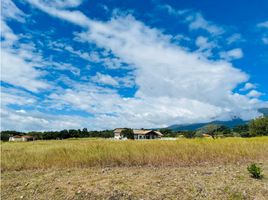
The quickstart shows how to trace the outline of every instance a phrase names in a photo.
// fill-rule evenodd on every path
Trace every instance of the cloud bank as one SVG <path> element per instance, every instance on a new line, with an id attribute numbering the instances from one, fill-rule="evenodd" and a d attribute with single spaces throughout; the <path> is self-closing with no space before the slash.
<path id="1" fill-rule="evenodd" d="M 72 109 L 87 112 L 91 117 L 77 117 L 60 115 L 56 117 L 50 114 L 44 114 L 34 111 L 16 112 L 6 108 L 3 112 L 5 127 L 9 127 L 23 119 L 23 125 L 18 125 L 17 129 L 26 129 L 30 127 L 34 129 L 46 129 L 49 123 L 50 128 L 72 127 L 78 128 L 84 126 L 94 129 L 102 129 L 128 126 L 134 128 L 142 127 L 146 128 L 163 127 L 174 124 L 201 122 L 209 121 L 213 119 L 228 120 L 235 116 L 245 119 L 250 119 L 259 115 L 256 109 L 265 104 L 259 100 L 260 92 L 253 90 L 245 95 L 234 92 L 238 85 L 249 82 L 249 75 L 235 67 L 229 60 L 243 57 L 242 49 L 234 49 L 222 54 L 222 59 L 216 60 L 210 60 L 202 53 L 202 49 L 208 49 L 214 43 L 209 43 L 205 38 L 200 36 L 196 41 L 199 51 L 191 52 L 172 42 L 172 37 L 155 28 L 151 27 L 136 19 L 131 15 L 117 15 L 106 21 L 99 21 L 91 19 L 78 10 L 74 10 L 75 6 L 81 5 L 81 1 L 56 2 L 47 4 L 43 1 L 29 0 L 30 4 L 51 16 L 68 22 L 81 27 L 82 31 L 74 33 L 74 37 L 82 44 L 94 44 L 105 52 L 109 52 L 122 62 L 128 64 L 131 74 L 124 77 L 118 77 L 98 72 L 85 83 L 69 81 L 69 88 L 59 88 L 54 85 L 54 91 L 42 102 L 36 103 L 41 107 L 45 105 L 53 109 Z M 13 85 L 18 85 L 34 92 L 48 87 L 48 82 L 36 80 L 42 75 L 29 62 L 25 63 L 21 60 L 15 60 L 14 57 L 9 58 L 7 54 L 5 63 L 11 62 L 9 70 L 15 70 L 15 74 L 9 71 L 3 76 L 3 80 Z M 210 22 L 205 21 L 201 15 L 197 14 L 187 19 L 191 30 L 203 29 L 214 35 L 219 35 L 223 33 L 223 29 Z M 128 86 L 136 86 L 136 91 L 133 96 L 123 97 L 119 92 L 119 88 Z M 81 52 L 69 48 L 69 52 L 73 53 L 83 58 Z M 29 79 L 16 79 L 8 76 L 17 76 L 26 77 Z M 17 70 L 18 62 L 24 70 Z M 246 85 L 244 90 L 254 88 Z M 113 58 L 104 61 L 108 64 Z"/>

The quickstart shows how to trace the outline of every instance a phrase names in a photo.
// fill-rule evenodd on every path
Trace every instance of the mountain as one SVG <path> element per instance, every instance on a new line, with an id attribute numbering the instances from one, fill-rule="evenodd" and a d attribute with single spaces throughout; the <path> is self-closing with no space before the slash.
<path id="1" fill-rule="evenodd" d="M 257 110 L 265 116 L 268 116 L 268 108 L 260 108 L 261 109 Z"/>
<path id="2" fill-rule="evenodd" d="M 191 130 L 195 130 L 209 124 L 215 124 L 227 126 L 227 127 L 232 128 L 238 125 L 242 125 L 248 123 L 248 121 L 243 120 L 239 118 L 234 118 L 234 119 L 227 121 L 213 121 L 205 123 L 186 124 L 180 125 L 172 125 L 166 128 L 176 131 Z M 261 108 L 257 110 L 265 116 L 268 116 L 268 108 Z"/>
<path id="3" fill-rule="evenodd" d="M 249 121 L 245 121 L 241 119 L 237 118 L 236 118 L 229 121 L 213 121 L 205 123 L 186 124 L 184 125 L 172 125 L 166 128 L 173 130 L 174 131 L 191 130 L 195 130 L 209 124 L 215 124 L 227 126 L 227 127 L 232 128 L 238 125 L 246 124 Z"/>

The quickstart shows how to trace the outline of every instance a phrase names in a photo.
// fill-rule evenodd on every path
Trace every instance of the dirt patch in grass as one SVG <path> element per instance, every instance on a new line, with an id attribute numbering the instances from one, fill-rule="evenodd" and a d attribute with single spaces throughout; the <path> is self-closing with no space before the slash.
<path id="1" fill-rule="evenodd" d="M 268 199 L 268 163 L 261 163 L 265 176 L 263 180 L 256 180 L 250 177 L 248 173 L 245 165 L 220 165 L 211 167 L 207 166 L 191 167 L 122 167 L 100 168 L 83 168 L 57 169 L 38 170 L 6 171 L 1 174 L 1 198 L 6 200 L 11 199 L 90 199 L 145 199 L 154 199 L 156 200 L 163 199 L 254 199 L 262 200 Z"/>

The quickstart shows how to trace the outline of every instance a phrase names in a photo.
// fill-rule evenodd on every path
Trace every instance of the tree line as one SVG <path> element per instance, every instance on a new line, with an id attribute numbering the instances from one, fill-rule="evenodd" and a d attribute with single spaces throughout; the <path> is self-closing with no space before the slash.
<path id="1" fill-rule="evenodd" d="M 261 117 L 251 120 L 249 123 L 235 126 L 234 128 L 230 128 L 226 126 L 222 125 L 214 124 L 209 124 L 198 129 L 193 131 L 183 131 L 173 132 L 172 130 L 168 129 L 160 129 L 160 131 L 164 136 L 169 137 L 174 137 L 183 136 L 187 138 L 201 137 L 205 134 L 207 134 L 214 138 L 221 137 L 247 137 L 264 136 L 268 136 L 268 116 L 263 116 L 265 117 Z"/>
<path id="2" fill-rule="evenodd" d="M 251 120 L 248 124 L 239 125 L 233 128 L 231 128 L 221 125 L 214 124 L 210 124 L 193 131 L 173 131 L 169 129 L 160 129 L 159 131 L 166 137 L 180 137 L 182 136 L 188 138 L 202 137 L 204 133 L 207 134 L 214 138 L 221 137 L 234 137 L 232 136 L 241 137 L 268 136 L 268 116 L 262 117 Z M 60 131 L 46 131 L 42 132 L 38 131 L 27 132 L 29 133 L 14 131 L 1 131 L 1 140 L 6 141 L 12 136 L 17 135 L 21 136 L 26 135 L 32 136 L 36 139 L 41 140 L 63 139 L 74 138 L 86 138 L 90 137 L 111 138 L 114 136 L 113 130 L 94 131 L 90 131 L 86 128 L 82 129 L 77 129 L 79 130 L 73 129 L 67 130 L 67 129 Z M 134 138 L 132 129 L 125 129 L 122 134 L 126 136 L 127 138 L 132 139 Z"/>
<path id="3" fill-rule="evenodd" d="M 33 136 L 35 139 L 40 140 L 66 139 L 71 138 L 83 138 L 94 137 L 109 138 L 113 137 L 113 130 L 93 131 L 88 131 L 87 128 L 83 128 L 85 129 L 77 129 L 79 130 L 73 129 L 67 130 L 67 129 L 60 131 L 46 131 L 42 132 L 38 131 L 34 131 L 26 133 L 25 132 L 11 131 L 10 130 L 6 131 L 1 131 L 1 140 L 5 141 L 9 140 L 9 137 L 16 135 L 22 136 L 25 135 Z"/>

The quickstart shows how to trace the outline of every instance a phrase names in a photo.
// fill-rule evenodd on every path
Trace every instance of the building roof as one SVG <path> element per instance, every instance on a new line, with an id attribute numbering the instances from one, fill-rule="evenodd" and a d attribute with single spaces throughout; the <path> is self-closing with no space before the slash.
<path id="1" fill-rule="evenodd" d="M 207 134 L 202 134 L 203 137 L 213 137 L 211 135 Z"/>
<path id="2" fill-rule="evenodd" d="M 159 136 L 163 136 L 163 134 L 161 132 L 152 130 L 144 129 L 133 129 L 133 133 L 136 135 L 145 135 L 151 132 L 153 132 L 157 135 Z M 121 131 L 122 131 L 126 128 L 116 128 L 114 131 L 114 133 L 121 133 Z"/>
<path id="3" fill-rule="evenodd" d="M 33 138 L 33 136 L 23 135 L 25 136 L 21 136 L 24 138 Z"/>
<path id="4" fill-rule="evenodd" d="M 13 136 L 10 137 L 17 138 L 21 138 L 21 136 L 17 135 Z"/>
<path id="5" fill-rule="evenodd" d="M 116 128 L 115 130 L 114 128 L 114 133 L 120 133 L 126 128 Z"/>
<path id="6" fill-rule="evenodd" d="M 135 129 L 133 130 L 134 134 L 143 135 L 145 135 L 151 132 L 153 132 L 159 136 L 163 136 L 162 135 L 159 131 L 150 130 L 140 129 Z"/>

